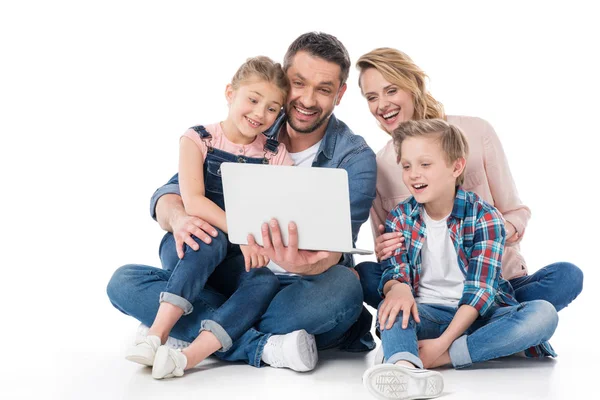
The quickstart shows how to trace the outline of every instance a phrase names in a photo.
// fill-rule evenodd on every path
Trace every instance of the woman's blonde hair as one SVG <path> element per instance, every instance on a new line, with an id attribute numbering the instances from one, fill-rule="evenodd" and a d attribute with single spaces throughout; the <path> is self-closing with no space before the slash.
<path id="1" fill-rule="evenodd" d="M 290 84 L 288 79 L 280 64 L 265 56 L 258 56 L 256 57 L 248 58 L 238 69 L 232 79 L 231 84 L 234 90 L 238 90 L 239 86 L 255 77 L 259 79 L 273 84 L 279 88 L 283 95 L 284 104 L 287 98 L 290 88 Z"/>
<path id="2" fill-rule="evenodd" d="M 414 105 L 414 112 L 413 119 L 417 120 L 422 119 L 443 118 L 445 117 L 443 105 L 434 98 L 428 91 L 426 87 L 426 82 L 427 76 L 412 60 L 409 56 L 398 50 L 390 48 L 378 48 L 361 56 L 355 65 L 360 70 L 359 79 L 359 86 L 362 92 L 361 82 L 361 78 L 364 71 L 370 68 L 374 68 L 381 73 L 384 79 L 406 91 L 412 94 Z"/>
<path id="3" fill-rule="evenodd" d="M 397 162 L 399 163 L 402 157 L 401 149 L 403 141 L 411 137 L 421 137 L 432 138 L 438 140 L 446 159 L 448 165 L 460 158 L 467 159 L 469 150 L 467 139 L 463 132 L 456 126 L 450 124 L 442 119 L 437 118 L 435 119 L 411 120 L 400 123 L 398 127 L 392 132 L 392 136 L 397 156 Z M 457 184 L 460 185 L 464 183 L 464 170 L 457 179 Z"/>

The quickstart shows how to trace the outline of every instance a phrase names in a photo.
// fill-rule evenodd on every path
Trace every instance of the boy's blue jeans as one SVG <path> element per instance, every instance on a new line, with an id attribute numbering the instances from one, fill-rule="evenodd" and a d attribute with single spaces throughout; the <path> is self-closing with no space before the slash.
<path id="1" fill-rule="evenodd" d="M 581 293 L 583 282 L 583 272 L 576 266 L 567 262 L 557 262 L 541 269 L 530 275 L 509 280 L 515 292 L 515 298 L 520 303 L 533 300 L 545 300 L 554 305 L 556 311 L 560 311 L 575 299 Z M 359 274 L 361 283 L 363 289 L 365 302 L 376 309 L 381 301 L 381 297 L 377 290 L 382 275 L 381 264 L 373 262 L 363 262 L 355 267 Z"/>
<path id="2" fill-rule="evenodd" d="M 479 317 L 464 334 L 453 342 L 449 349 L 450 358 L 455 368 L 469 367 L 471 364 L 514 354 L 549 340 L 556 328 L 558 321 L 557 313 L 553 305 L 543 300 L 536 300 L 509 307 L 497 307 L 483 318 Z M 424 368 L 418 356 L 418 340 L 438 338 L 445 331 L 455 315 L 458 308 L 434 304 L 418 304 L 418 310 L 421 323 L 417 324 L 411 314 L 407 329 L 402 329 L 402 311 L 398 316 L 391 329 L 381 331 L 381 337 L 384 353 L 385 362 L 392 364 L 401 360 L 409 361 L 419 368 Z"/>
<path id="3" fill-rule="evenodd" d="M 231 361 L 245 361 L 257 367 L 261 365 L 262 350 L 271 334 L 284 334 L 301 329 L 315 335 L 318 349 L 336 347 L 346 342 L 349 329 L 357 320 L 362 308 L 363 295 L 359 281 L 349 268 L 337 264 L 321 274 L 312 276 L 277 276 L 280 285 L 275 296 L 262 316 L 254 326 L 245 330 L 239 339 L 234 340 L 229 350 L 215 353 L 221 359 Z M 172 271 L 141 265 L 125 265 L 114 273 L 107 287 L 108 296 L 113 305 L 122 312 L 135 318 L 149 327 L 155 319 L 159 304 L 157 300 L 161 292 L 165 291 Z M 190 342 L 196 338 L 204 320 L 216 320 L 218 316 L 217 308 L 227 305 L 227 298 L 236 286 L 230 279 L 231 274 L 244 266 L 243 255 L 239 254 L 227 258 L 220 264 L 209 278 L 206 286 L 193 303 L 193 309 L 190 314 L 182 316 L 169 334 L 175 338 Z M 227 311 L 242 317 L 248 311 L 246 307 L 253 308 L 250 295 L 247 303 L 236 301 L 238 309 Z M 265 269 L 254 269 L 257 273 Z"/>

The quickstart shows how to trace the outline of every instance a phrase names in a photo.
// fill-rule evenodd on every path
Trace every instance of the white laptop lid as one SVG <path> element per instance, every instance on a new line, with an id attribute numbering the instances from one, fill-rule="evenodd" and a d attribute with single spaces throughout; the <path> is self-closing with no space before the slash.
<path id="1" fill-rule="evenodd" d="M 298 249 L 313 250 L 321 250 L 359 254 L 372 254 L 373 251 L 354 249 L 352 245 L 350 202 L 347 172 L 342 169 L 326 168 L 279 166 L 238 163 L 222 163 L 221 169 L 229 239 L 234 244 L 247 244 L 247 237 L 249 233 L 253 234 L 258 244 L 262 245 L 261 224 L 269 222 L 272 217 L 279 221 L 284 245 L 288 243 L 288 223 L 292 221 L 297 225 L 299 238 Z"/>

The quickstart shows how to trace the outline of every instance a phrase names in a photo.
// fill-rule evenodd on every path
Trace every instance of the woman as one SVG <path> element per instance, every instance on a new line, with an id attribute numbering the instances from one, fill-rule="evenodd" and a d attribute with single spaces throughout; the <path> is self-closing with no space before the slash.
<path id="1" fill-rule="evenodd" d="M 501 144 L 492 126 L 480 118 L 460 116 L 448 116 L 444 114 L 443 105 L 432 97 L 425 86 L 426 74 L 405 54 L 392 48 L 378 48 L 362 56 L 357 62 L 361 92 L 367 100 L 370 111 L 384 131 L 389 134 L 403 121 L 420 119 L 443 118 L 453 125 L 460 127 L 467 137 L 470 153 L 468 158 L 463 189 L 474 192 L 501 212 L 505 220 L 506 244 L 502 262 L 503 275 L 513 286 L 517 301 L 522 302 L 540 299 L 551 302 L 558 312 L 575 299 L 582 290 L 583 272 L 572 263 L 560 262 L 549 265 L 529 276 L 525 261 L 520 253 L 519 244 L 524 235 L 531 211 L 520 200 Z M 388 259 L 395 249 L 402 245 L 398 233 L 384 233 L 383 224 L 390 210 L 410 195 L 402 180 L 402 168 L 397 164 L 392 139 L 377 155 L 377 192 L 370 214 L 375 241 L 375 249 L 378 260 Z M 378 263 L 364 262 L 357 266 L 364 292 L 365 301 L 376 309 L 381 299 L 377 290 L 382 271 Z"/>

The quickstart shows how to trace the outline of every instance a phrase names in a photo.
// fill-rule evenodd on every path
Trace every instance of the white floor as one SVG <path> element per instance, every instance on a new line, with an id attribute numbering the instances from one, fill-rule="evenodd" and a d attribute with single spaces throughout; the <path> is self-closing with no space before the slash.
<path id="1" fill-rule="evenodd" d="M 337 351 L 321 352 L 319 364 L 313 372 L 301 374 L 288 370 L 265 367 L 258 369 L 240 363 L 232 364 L 211 359 L 204 362 L 197 369 L 181 378 L 159 381 L 152 379 L 150 369 L 126 361 L 123 357 L 125 348 L 132 342 L 137 325 L 135 321 L 113 309 L 106 298 L 98 297 L 91 305 L 98 321 L 104 321 L 103 326 L 93 324 L 90 311 L 69 317 L 46 315 L 40 317 L 53 319 L 55 323 L 42 328 L 46 334 L 35 334 L 21 342 L 13 340 L 2 352 L 0 399 L 36 398 L 57 399 L 158 399 L 166 398 L 225 399 L 366 399 L 371 397 L 361 383 L 362 372 L 372 364 L 375 352 L 354 354 Z M 595 363 L 599 356 L 591 329 L 592 325 L 578 318 L 591 310 L 589 299 L 592 295 L 584 293 L 576 302 L 560 313 L 560 325 L 551 342 L 559 354 L 558 359 L 531 360 L 514 357 L 488 362 L 466 370 L 443 369 L 445 382 L 444 399 L 572 399 L 598 398 L 591 390 L 599 370 Z M 27 355 L 39 350 L 42 362 L 27 362 Z M 51 327 L 63 326 L 59 332 Z"/>

